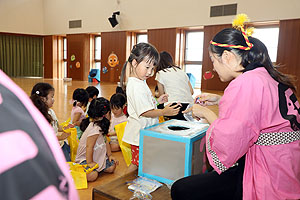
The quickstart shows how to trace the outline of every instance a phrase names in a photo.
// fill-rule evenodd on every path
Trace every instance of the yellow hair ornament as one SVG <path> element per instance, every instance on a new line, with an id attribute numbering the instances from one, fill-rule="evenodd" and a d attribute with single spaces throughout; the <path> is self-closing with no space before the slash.
<path id="1" fill-rule="evenodd" d="M 254 27 L 250 27 L 246 29 L 246 34 L 249 38 L 250 35 L 251 37 L 253 33 L 255 28 Z"/>
<path id="2" fill-rule="evenodd" d="M 234 28 L 238 29 L 243 28 L 245 22 L 249 22 L 249 19 L 247 15 L 245 14 L 238 14 L 234 20 L 233 20 L 232 24 L 233 28 Z"/>
<path id="3" fill-rule="evenodd" d="M 217 43 L 217 42 L 211 40 L 210 43 L 211 44 L 215 46 L 222 47 L 235 48 L 245 50 L 250 50 L 253 46 L 253 44 L 249 42 L 249 40 L 248 36 L 251 36 L 253 32 L 254 28 L 255 27 L 248 27 L 245 32 L 244 25 L 245 22 L 249 22 L 249 19 L 246 14 L 238 14 L 232 23 L 233 28 L 234 28 L 241 32 L 244 38 L 247 45 L 247 46 L 238 45 L 228 44 Z"/>

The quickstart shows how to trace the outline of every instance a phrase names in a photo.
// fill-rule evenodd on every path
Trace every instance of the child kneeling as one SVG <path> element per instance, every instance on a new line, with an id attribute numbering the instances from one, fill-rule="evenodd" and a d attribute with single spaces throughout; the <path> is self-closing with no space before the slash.
<path id="1" fill-rule="evenodd" d="M 110 108 L 109 101 L 102 97 L 92 100 L 88 112 L 89 117 L 81 122 L 80 127 L 83 132 L 77 151 L 75 162 L 82 164 L 86 164 L 89 166 L 86 168 L 93 168 L 97 164 L 100 166 L 87 175 L 87 181 L 94 181 L 98 178 L 98 173 L 101 172 L 113 173 L 115 169 L 118 162 L 112 155 L 109 143 L 105 140 L 105 136 L 108 132 L 109 127 L 110 123 Z"/>

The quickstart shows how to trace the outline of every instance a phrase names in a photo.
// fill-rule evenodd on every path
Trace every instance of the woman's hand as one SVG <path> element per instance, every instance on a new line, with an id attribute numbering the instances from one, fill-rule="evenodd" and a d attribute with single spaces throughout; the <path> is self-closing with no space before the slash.
<path id="1" fill-rule="evenodd" d="M 166 105 L 162 111 L 164 116 L 173 116 L 177 115 L 180 110 L 180 108 L 183 106 L 179 103 L 177 103 L 174 105 L 173 106 L 171 102 L 170 104 Z"/>
<path id="2" fill-rule="evenodd" d="M 218 105 L 221 98 L 221 96 L 216 94 L 208 93 L 204 93 L 199 95 L 195 97 L 195 103 L 198 104 L 205 106 L 210 105 Z"/>
<path id="3" fill-rule="evenodd" d="M 185 113 L 192 112 L 192 116 L 197 119 L 199 120 L 201 118 L 205 118 L 205 114 L 208 108 L 205 107 L 198 104 L 194 104 L 193 106 L 182 112 L 183 113 Z"/>
<path id="4" fill-rule="evenodd" d="M 168 102 L 168 94 L 164 94 L 160 96 L 157 100 L 159 104 L 162 104 Z"/>
<path id="5" fill-rule="evenodd" d="M 217 119 L 217 115 L 212 111 L 208 108 L 204 106 L 198 104 L 194 104 L 193 106 L 182 112 L 183 113 L 185 113 L 192 112 L 192 116 L 198 120 L 201 118 L 205 118 L 208 122 L 210 124 L 215 120 Z"/>

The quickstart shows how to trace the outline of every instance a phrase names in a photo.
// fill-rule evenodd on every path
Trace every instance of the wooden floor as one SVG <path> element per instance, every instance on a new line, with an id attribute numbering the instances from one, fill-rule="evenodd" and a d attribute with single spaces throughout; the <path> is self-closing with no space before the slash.
<path id="1" fill-rule="evenodd" d="M 13 81 L 18 85 L 29 95 L 34 85 L 39 82 L 46 82 L 51 84 L 55 89 L 55 100 L 53 108 L 58 118 L 59 122 L 63 122 L 69 118 L 71 114 L 72 104 L 69 102 L 72 98 L 73 91 L 77 88 L 85 88 L 90 85 L 97 87 L 100 91 L 99 96 L 109 99 L 111 95 L 115 93 L 116 84 L 108 83 L 91 83 L 83 81 L 77 81 L 65 82 L 62 80 L 45 79 L 37 78 L 12 78 Z M 104 174 L 100 175 L 96 181 L 88 184 L 88 189 L 78 190 L 79 195 L 81 200 L 88 200 L 92 199 L 92 188 L 99 185 L 105 184 L 120 177 L 125 174 L 127 167 L 124 160 L 121 152 L 116 152 L 112 154 L 118 159 L 120 163 L 113 174 Z M 194 90 L 196 94 L 200 92 L 199 88 L 198 90 Z M 155 88 L 151 88 L 153 92 Z M 217 109 L 214 109 L 217 113 Z"/>
<path id="2" fill-rule="evenodd" d="M 29 95 L 30 95 L 32 88 L 36 83 L 41 82 L 46 82 L 51 84 L 55 89 L 55 97 L 54 95 L 55 100 L 53 108 L 58 118 L 59 122 L 63 122 L 69 118 L 71 114 L 72 104 L 69 102 L 72 98 L 73 91 L 77 88 L 84 88 L 84 89 L 88 86 L 93 85 L 99 89 L 99 96 L 107 98 L 109 100 L 111 96 L 115 93 L 116 84 L 108 83 L 90 83 L 86 81 L 78 81 L 64 82 L 63 80 L 59 80 L 36 78 L 12 78 L 13 81 L 19 86 Z M 127 168 L 121 152 L 117 152 L 112 154 L 119 160 L 120 164 L 117 166 L 116 171 L 112 174 L 104 174 L 100 175 L 98 179 L 94 182 L 88 184 L 88 189 L 78 190 L 79 195 L 81 200 L 88 200 L 92 199 L 92 188 L 99 185 L 107 183 L 120 177 L 124 174 Z"/>

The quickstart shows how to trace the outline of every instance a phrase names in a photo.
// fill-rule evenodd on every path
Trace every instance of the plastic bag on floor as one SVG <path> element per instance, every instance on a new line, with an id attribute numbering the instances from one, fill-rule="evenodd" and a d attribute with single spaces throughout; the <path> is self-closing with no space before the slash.
<path id="1" fill-rule="evenodd" d="M 99 165 L 97 164 L 92 168 L 90 168 L 86 170 L 85 167 L 88 165 L 83 165 L 76 163 L 70 162 L 66 162 L 68 163 L 70 168 L 70 172 L 72 176 L 76 189 L 84 189 L 88 188 L 86 173 L 87 174 L 91 172 L 99 167 Z"/>

